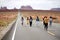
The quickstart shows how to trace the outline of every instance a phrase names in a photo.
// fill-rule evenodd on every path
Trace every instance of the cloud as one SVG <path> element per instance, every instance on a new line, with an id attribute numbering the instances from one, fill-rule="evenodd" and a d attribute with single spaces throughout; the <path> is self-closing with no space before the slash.
<path id="1" fill-rule="evenodd" d="M 19 8 L 23 5 L 29 5 L 33 7 L 35 9 L 47 9 L 59 7 L 60 9 L 60 0 L 0 0 L 0 6 L 8 6 L 6 7 L 10 9 L 15 7 L 18 8 Z"/>

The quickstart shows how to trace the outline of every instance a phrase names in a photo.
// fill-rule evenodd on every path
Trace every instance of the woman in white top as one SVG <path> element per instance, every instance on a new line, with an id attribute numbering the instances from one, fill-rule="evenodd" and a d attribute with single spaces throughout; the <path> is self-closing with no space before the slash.
<path id="1" fill-rule="evenodd" d="M 52 18 L 51 15 L 49 21 L 51 27 L 52 24 L 53 19 Z"/>

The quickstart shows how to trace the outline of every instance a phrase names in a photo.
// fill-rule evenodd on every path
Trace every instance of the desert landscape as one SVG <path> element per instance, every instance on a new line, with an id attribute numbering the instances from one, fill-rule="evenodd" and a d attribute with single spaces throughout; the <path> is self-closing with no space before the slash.
<path id="1" fill-rule="evenodd" d="M 0 0 L 0 40 L 60 40 L 60 0 Z"/>
<path id="2" fill-rule="evenodd" d="M 0 12 L 0 35 L 3 30 L 4 32 L 4 28 L 5 30 L 8 26 L 8 24 L 9 24 L 16 19 L 17 15 L 18 12 L 16 12 L 10 11 L 12 12 L 6 11 L 2 11 L 4 12 Z"/>
<path id="3" fill-rule="evenodd" d="M 34 20 L 35 18 L 36 20 L 36 16 L 40 16 L 39 17 L 41 21 L 43 17 L 46 16 L 49 18 L 51 15 L 54 19 L 53 22 L 58 23 L 60 23 L 60 11 L 54 11 L 42 10 L 29 10 L 31 11 L 27 10 L 23 10 L 22 12 L 21 10 L 21 15 L 24 15 L 22 16 L 27 17 L 32 16 Z"/>
<path id="4" fill-rule="evenodd" d="M 55 22 L 55 23 L 60 23 L 60 11 L 48 11 L 48 10 L 20 10 L 20 12 L 21 14 L 20 15 L 22 15 L 23 17 L 27 18 L 27 17 L 32 16 L 35 21 L 37 15 L 39 17 L 41 22 L 44 16 L 47 16 L 49 18 L 51 16 L 53 17 L 53 22 Z M 0 37 L 1 37 L 1 34 L 3 34 L 3 32 L 2 31 L 4 31 L 4 29 L 6 29 L 8 27 L 8 24 L 12 23 L 17 18 L 18 11 L 0 11 Z M 2 32 L 2 33 L 1 33 Z"/>

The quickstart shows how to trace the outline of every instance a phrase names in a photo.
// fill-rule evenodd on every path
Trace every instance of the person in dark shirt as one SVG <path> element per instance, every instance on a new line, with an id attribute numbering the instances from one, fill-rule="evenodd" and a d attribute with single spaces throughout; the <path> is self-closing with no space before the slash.
<path id="1" fill-rule="evenodd" d="M 32 26 L 32 22 L 33 20 L 31 16 L 30 17 L 29 21 L 30 25 L 30 28 Z"/>
<path id="2" fill-rule="evenodd" d="M 21 19 L 22 23 L 21 24 L 23 25 L 24 18 L 22 16 Z"/>
<path id="3" fill-rule="evenodd" d="M 36 21 L 39 21 L 39 17 L 37 15 Z"/>
<path id="4" fill-rule="evenodd" d="M 40 22 L 38 15 L 36 18 L 36 26 L 39 26 L 39 20 Z"/>

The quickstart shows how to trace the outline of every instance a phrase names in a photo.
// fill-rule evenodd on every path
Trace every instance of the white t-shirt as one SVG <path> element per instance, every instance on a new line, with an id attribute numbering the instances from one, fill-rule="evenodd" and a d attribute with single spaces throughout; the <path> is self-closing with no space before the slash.
<path id="1" fill-rule="evenodd" d="M 52 18 L 50 18 L 50 21 L 52 21 Z"/>

